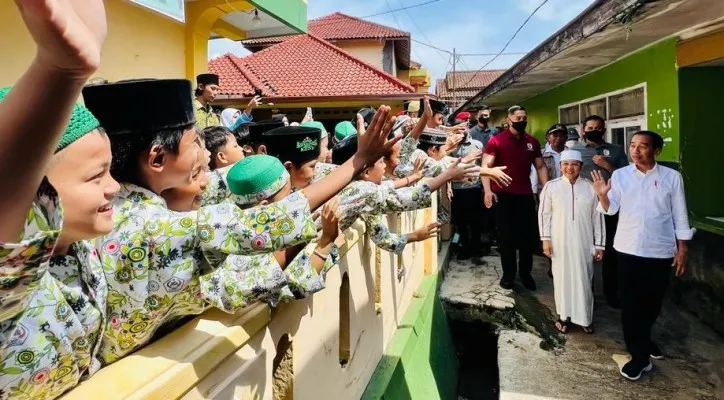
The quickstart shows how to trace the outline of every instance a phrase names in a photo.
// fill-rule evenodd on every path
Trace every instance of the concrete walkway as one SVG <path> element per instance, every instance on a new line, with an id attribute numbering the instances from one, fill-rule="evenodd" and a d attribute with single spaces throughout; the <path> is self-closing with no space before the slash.
<path id="1" fill-rule="evenodd" d="M 548 264 L 544 258 L 535 257 L 534 274 L 539 289 L 533 293 L 527 292 L 518 282 L 515 291 L 502 290 L 498 285 L 501 269 L 498 256 L 484 257 L 488 265 L 477 265 L 473 262 L 451 260 L 440 293 L 449 314 L 454 314 L 453 318 L 481 319 L 499 325 L 498 356 L 500 399 L 724 399 L 724 339 L 672 304 L 666 304 L 654 330 L 654 339 L 668 358 L 654 362 L 655 370 L 636 382 L 628 382 L 618 374 L 619 366 L 628 361 L 621 329 L 620 312 L 607 306 L 598 292 L 594 314 L 595 334 L 589 336 L 574 326 L 566 336 L 559 334 L 553 325 L 556 320 L 552 281 L 546 274 Z M 600 292 L 601 284 L 597 281 L 596 290 Z M 595 274 L 600 278 L 600 269 Z"/>

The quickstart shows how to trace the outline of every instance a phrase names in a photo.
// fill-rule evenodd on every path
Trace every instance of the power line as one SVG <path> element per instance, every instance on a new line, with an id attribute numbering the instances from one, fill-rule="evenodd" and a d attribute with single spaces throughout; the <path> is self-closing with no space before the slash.
<path id="1" fill-rule="evenodd" d="M 460 53 L 456 55 L 461 57 L 465 56 L 485 56 L 508 55 L 523 55 L 528 54 L 525 52 L 505 52 L 501 53 Z M 415 39 L 409 39 L 414 42 L 425 46 L 430 47 L 436 50 L 441 51 L 447 54 L 452 54 L 452 52 L 432 45 Z"/>
<path id="2" fill-rule="evenodd" d="M 420 28 L 416 22 L 416 21 L 407 10 L 408 9 L 404 9 L 405 12 L 408 17 L 416 28 L 417 30 L 423 37 L 426 41 L 428 45 L 434 48 L 436 46 L 432 46 L 432 43 L 426 35 L 424 31 L 425 30 L 420 29 Z M 442 54 L 440 50 L 437 50 L 437 54 L 443 59 L 445 59 L 444 55 Z M 400 0 L 401 3 L 402 0 Z"/>
<path id="3" fill-rule="evenodd" d="M 525 20 L 508 41 L 499 53 L 498 53 L 482 67 L 463 85 L 461 87 L 467 86 L 477 75 L 477 74 L 483 70 L 491 63 L 501 55 L 507 48 L 517 35 L 523 28 L 542 6 L 543 6 L 550 0 L 543 0 L 531 13 Z"/>
<path id="4" fill-rule="evenodd" d="M 368 18 L 380 15 L 382 15 L 399 11 L 405 10 L 422 6 L 436 2 L 441 1 L 439 0 L 431 0 L 426 2 L 412 5 L 410 6 L 405 7 L 396 9 L 391 9 L 387 11 L 374 14 L 366 16 L 359 18 Z M 389 9 L 389 5 L 388 3 L 388 7 Z"/>

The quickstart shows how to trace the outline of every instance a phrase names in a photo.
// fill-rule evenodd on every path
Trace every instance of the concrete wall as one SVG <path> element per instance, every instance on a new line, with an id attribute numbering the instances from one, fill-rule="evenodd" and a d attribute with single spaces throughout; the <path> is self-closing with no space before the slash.
<path id="1" fill-rule="evenodd" d="M 672 38 L 654 44 L 600 69 L 573 80 L 523 102 L 524 106 L 529 109 L 529 131 L 535 134 L 542 142 L 545 132 L 550 126 L 559 121 L 558 107 L 643 83 L 647 83 L 647 121 L 648 129 L 656 131 L 666 138 L 672 138 L 666 144 L 659 160 L 679 162 L 679 90 L 676 62 L 676 39 Z"/>
<path id="2" fill-rule="evenodd" d="M 340 266 L 331 270 L 326 277 L 326 289 L 307 299 L 288 303 L 272 311 L 264 304 L 258 304 L 233 315 L 211 310 L 147 347 L 102 370 L 66 396 L 68 400 L 93 398 L 194 399 L 359 399 L 395 333 L 410 318 L 406 312 L 416 300 L 416 290 L 426 276 L 434 276 L 437 272 L 437 248 L 435 240 L 410 244 L 401 257 L 377 250 L 365 235 L 362 224 L 357 224 L 344 233 L 346 241 Z M 435 207 L 396 217 L 389 217 L 390 227 L 401 232 L 408 232 L 434 220 Z M 349 344 L 349 360 L 343 367 L 340 363 L 340 342 Z M 346 298 L 349 305 L 347 317 L 341 316 L 340 302 Z M 345 275 L 349 281 L 349 298 L 341 288 Z M 291 346 L 285 345 L 286 337 L 291 338 Z M 283 396 L 288 390 L 293 396 Z"/>
<path id="3" fill-rule="evenodd" d="M 383 59 L 384 41 L 376 41 L 366 40 L 364 41 L 345 41 L 333 42 L 336 46 L 348 52 L 356 57 L 377 68 L 380 70 L 384 70 Z"/>
<path id="4" fill-rule="evenodd" d="M 110 80 L 117 80 L 135 77 L 172 78 L 185 78 L 185 58 L 184 25 L 167 17 L 161 16 L 149 10 L 123 0 L 106 0 L 106 4 L 109 34 L 102 54 L 101 67 L 95 76 Z M 26 69 L 35 54 L 35 45 L 25 27 L 15 4 L 11 1 L 2 1 L 0 5 L 0 25 L 3 33 L 0 37 L 0 52 L 5 55 L 0 65 L 0 86 L 13 84 Z"/>

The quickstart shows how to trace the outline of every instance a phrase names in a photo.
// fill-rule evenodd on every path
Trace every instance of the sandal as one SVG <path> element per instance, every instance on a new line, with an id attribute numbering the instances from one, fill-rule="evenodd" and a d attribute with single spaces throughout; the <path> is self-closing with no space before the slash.
<path id="1" fill-rule="evenodd" d="M 587 334 L 593 334 L 595 331 L 593 325 L 593 324 L 590 325 L 585 327 L 581 327 L 583 331 Z"/>
<path id="2" fill-rule="evenodd" d="M 560 320 L 556 321 L 555 326 L 560 333 L 565 334 L 566 334 L 569 326 L 569 322 L 567 321 L 563 321 L 559 319 Z"/>

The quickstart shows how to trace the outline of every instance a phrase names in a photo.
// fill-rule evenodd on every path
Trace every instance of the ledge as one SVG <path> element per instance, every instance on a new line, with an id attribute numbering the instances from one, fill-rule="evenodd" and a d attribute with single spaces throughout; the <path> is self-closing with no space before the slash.
<path id="1" fill-rule="evenodd" d="M 689 216 L 691 225 L 698 229 L 706 231 L 712 233 L 720 235 L 724 235 L 724 223 L 711 219 L 704 217 L 698 217 L 691 215 Z"/>

